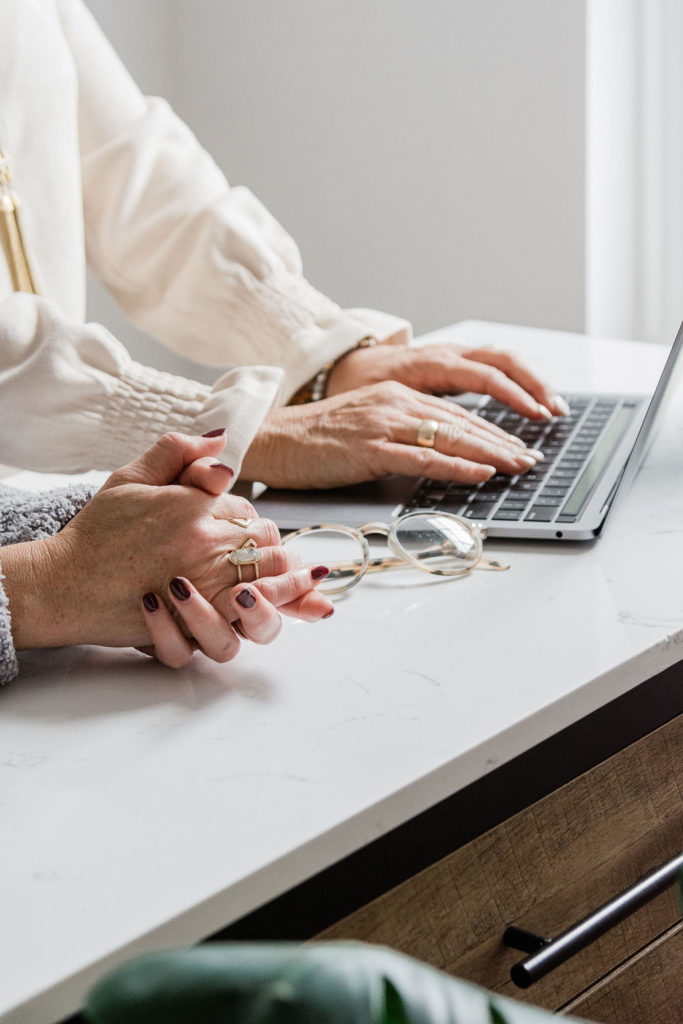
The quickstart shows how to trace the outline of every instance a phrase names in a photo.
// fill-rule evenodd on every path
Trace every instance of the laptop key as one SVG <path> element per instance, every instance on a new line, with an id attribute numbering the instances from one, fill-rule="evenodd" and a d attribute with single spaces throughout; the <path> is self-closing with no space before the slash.
<path id="1" fill-rule="evenodd" d="M 475 493 L 471 499 L 473 503 L 484 503 L 493 504 L 499 500 L 507 492 L 499 491 L 486 491 L 482 490 L 482 491 Z"/>
<path id="2" fill-rule="evenodd" d="M 539 497 L 549 497 L 561 499 L 567 495 L 569 491 L 570 487 L 554 487 L 550 486 L 545 488 L 540 492 Z"/>
<path id="3" fill-rule="evenodd" d="M 539 480 L 528 480 L 523 477 L 518 480 L 510 489 L 509 493 L 520 493 L 536 491 L 539 486 Z"/>
<path id="4" fill-rule="evenodd" d="M 551 508 L 545 507 L 537 508 L 533 506 L 524 517 L 524 521 L 548 522 L 552 521 L 556 512 L 556 507 Z"/>
<path id="5" fill-rule="evenodd" d="M 446 494 L 440 504 L 440 508 L 454 513 L 462 508 L 467 502 L 466 496 Z"/>
<path id="6" fill-rule="evenodd" d="M 493 517 L 494 522 L 498 520 L 509 521 L 515 521 L 521 519 L 523 513 L 523 509 L 512 509 L 500 508 Z"/>
<path id="7" fill-rule="evenodd" d="M 481 520 L 488 519 L 494 507 L 494 504 L 487 504 L 479 503 L 475 505 L 468 505 L 463 513 L 462 513 L 465 518 Z"/>
<path id="8" fill-rule="evenodd" d="M 541 507 L 559 507 L 563 502 L 564 495 L 560 497 L 539 495 L 536 499 L 532 507 L 535 509 Z"/>

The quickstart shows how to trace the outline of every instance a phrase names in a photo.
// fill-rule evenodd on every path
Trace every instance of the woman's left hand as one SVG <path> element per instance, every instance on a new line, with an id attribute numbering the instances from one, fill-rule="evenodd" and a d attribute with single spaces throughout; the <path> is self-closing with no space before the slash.
<path id="1" fill-rule="evenodd" d="M 395 380 L 421 392 L 451 395 L 464 392 L 487 394 L 510 407 L 521 415 L 533 419 L 547 418 L 551 415 L 566 415 L 569 411 L 567 404 L 551 387 L 544 382 L 513 353 L 486 347 L 469 349 L 448 343 L 412 347 L 386 344 L 352 350 L 339 361 L 330 373 L 326 395 L 331 396 L 380 381 Z"/>
<path id="2" fill-rule="evenodd" d="M 240 584 L 224 591 L 211 603 L 203 597 L 188 579 L 176 576 L 168 586 L 165 601 L 151 591 L 144 595 L 141 608 L 153 643 L 138 649 L 170 667 L 181 668 L 188 664 L 197 649 L 216 663 L 225 663 L 234 659 L 240 651 L 240 636 L 257 644 L 267 644 L 276 639 L 282 628 L 281 612 L 311 623 L 333 615 L 332 603 L 313 587 L 325 577 L 324 566 L 313 569 L 290 570 L 278 576 L 255 581 L 249 586 Z M 225 432 L 213 431 L 207 436 L 173 435 L 172 441 L 156 464 L 147 463 L 141 470 L 141 482 L 162 486 L 172 483 L 199 488 L 208 494 L 219 495 L 229 486 L 234 472 L 216 458 L 225 446 Z"/>

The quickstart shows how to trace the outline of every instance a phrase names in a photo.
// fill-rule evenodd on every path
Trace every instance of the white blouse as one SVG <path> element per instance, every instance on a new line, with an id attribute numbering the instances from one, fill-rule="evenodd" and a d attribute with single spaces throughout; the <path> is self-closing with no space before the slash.
<path id="1" fill-rule="evenodd" d="M 408 341 L 411 327 L 402 319 L 370 310 L 343 310 L 305 281 L 296 244 L 246 187 L 230 187 L 220 170 L 163 100 L 144 98 L 80 0 L 0 0 L 0 149 L 12 162 L 12 186 L 21 200 L 21 219 L 27 252 L 39 295 L 14 292 L 5 253 L 0 251 L 0 407 L 3 425 L 0 463 L 59 473 L 114 468 L 130 460 L 168 429 L 197 433 L 227 424 L 228 444 L 223 458 L 238 473 L 245 452 L 269 408 L 284 403 L 329 360 L 348 350 L 364 337 Z M 225 370 L 212 387 L 139 365 L 103 326 L 85 322 L 85 259 L 133 322 L 179 353 Z"/>

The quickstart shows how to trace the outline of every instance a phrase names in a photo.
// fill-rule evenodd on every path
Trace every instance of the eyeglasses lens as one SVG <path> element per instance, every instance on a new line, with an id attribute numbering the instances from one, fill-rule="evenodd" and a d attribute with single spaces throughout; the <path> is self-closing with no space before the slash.
<path id="1" fill-rule="evenodd" d="M 419 561 L 422 567 L 431 572 L 438 571 L 449 574 L 458 574 L 469 570 L 477 562 L 480 552 L 480 545 L 468 528 L 454 519 L 447 516 L 418 514 L 407 518 L 397 526 L 396 539 L 406 553 L 413 558 Z"/>
<path id="2" fill-rule="evenodd" d="M 329 529 L 318 529 L 293 538 L 283 537 L 283 543 L 289 551 L 293 551 L 298 554 L 304 566 L 324 565 L 330 569 L 329 575 L 315 588 L 323 592 L 337 591 L 352 585 L 362 571 L 364 559 L 363 548 L 357 539 L 344 533 Z"/>

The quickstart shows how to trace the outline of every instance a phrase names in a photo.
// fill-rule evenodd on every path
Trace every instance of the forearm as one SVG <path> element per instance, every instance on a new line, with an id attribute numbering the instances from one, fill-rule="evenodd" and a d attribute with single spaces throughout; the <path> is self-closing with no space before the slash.
<path id="1" fill-rule="evenodd" d="M 62 546 L 63 541 L 56 542 L 55 535 L 78 513 L 91 497 L 92 487 L 76 484 L 41 494 L 20 491 L 12 487 L 0 486 L 0 684 L 7 683 L 17 675 L 18 669 L 15 651 L 25 648 L 58 645 L 69 642 L 63 615 L 63 587 L 54 573 L 53 549 Z"/>
<path id="2" fill-rule="evenodd" d="M 61 612 L 59 571 L 49 539 L 42 539 L 3 547 L 0 551 L 0 556 L 4 580 L 4 588 L 11 617 L 11 636 L 16 651 L 43 647 L 62 646 L 73 642 L 66 618 Z"/>

